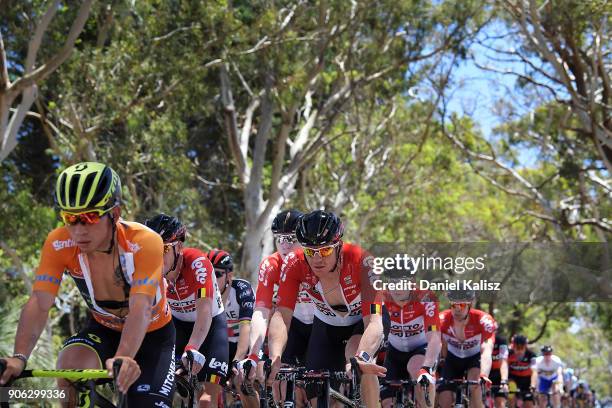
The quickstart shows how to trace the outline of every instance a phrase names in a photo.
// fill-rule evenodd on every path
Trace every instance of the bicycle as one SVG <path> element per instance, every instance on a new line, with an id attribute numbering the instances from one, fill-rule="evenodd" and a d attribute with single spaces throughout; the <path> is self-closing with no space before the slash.
<path id="1" fill-rule="evenodd" d="M 198 400 L 197 402 L 198 381 L 197 376 L 192 373 L 192 369 L 194 358 L 192 351 L 188 349 L 187 354 L 187 367 L 183 366 L 182 360 L 179 359 L 177 373 L 180 374 L 175 377 L 177 393 L 181 398 L 180 405 L 181 408 L 192 408 L 197 407 Z M 185 399 L 187 403 L 185 406 Z"/>
<path id="2" fill-rule="evenodd" d="M 419 383 L 415 380 L 397 380 L 389 381 L 383 380 L 382 383 L 396 390 L 395 391 L 393 406 L 395 408 L 414 408 L 417 406 L 416 401 L 416 395 L 415 388 L 418 384 L 422 387 L 425 399 L 425 402 L 428 407 L 432 406 L 429 396 L 428 383 L 423 382 Z"/>
<path id="3" fill-rule="evenodd" d="M 113 377 L 111 378 L 106 370 L 100 369 L 69 369 L 47 370 L 23 370 L 19 376 L 11 378 L 3 388 L 9 388 L 16 380 L 27 378 L 59 378 L 74 381 L 72 384 L 76 391 L 77 399 L 77 406 L 81 407 L 118 408 L 128 408 L 126 394 L 119 391 L 115 381 L 121 367 L 121 360 L 115 360 L 113 367 Z M 118 401 L 116 405 L 111 401 L 96 390 L 96 387 L 107 384 L 111 384 L 114 391 L 115 400 Z M 0 358 L 0 377 L 6 368 L 6 361 Z M 0 402 L 0 408 L 10 408 L 8 400 Z M 58 398 L 65 398 L 65 391 L 59 389 Z"/>

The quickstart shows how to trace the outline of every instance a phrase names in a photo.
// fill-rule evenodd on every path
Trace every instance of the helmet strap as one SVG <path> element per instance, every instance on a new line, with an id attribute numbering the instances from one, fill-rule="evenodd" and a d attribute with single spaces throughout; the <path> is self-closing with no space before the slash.
<path id="1" fill-rule="evenodd" d="M 110 242 L 108 249 L 103 251 L 99 251 L 107 254 L 111 254 L 112 250 L 114 249 L 115 241 L 116 227 L 116 223 L 112 214 L 109 214 L 109 218 L 111 222 L 112 234 Z"/>
<path id="2" fill-rule="evenodd" d="M 340 263 L 343 243 L 344 242 L 340 241 L 340 245 L 336 248 L 338 249 L 336 256 L 336 262 L 333 269 L 332 268 L 332 272 L 335 272 L 338 267 Z"/>

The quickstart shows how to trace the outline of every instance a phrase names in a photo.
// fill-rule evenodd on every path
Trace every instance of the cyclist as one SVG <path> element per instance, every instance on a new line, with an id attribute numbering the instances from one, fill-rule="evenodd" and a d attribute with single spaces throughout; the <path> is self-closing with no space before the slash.
<path id="1" fill-rule="evenodd" d="M 389 381 L 415 379 L 420 383 L 426 380 L 429 384 L 429 401 L 434 401 L 435 395 L 435 376 L 433 369 L 440 353 L 441 345 L 439 309 L 437 300 L 432 292 L 426 291 L 390 290 L 383 293 L 384 302 L 390 318 L 390 327 L 384 365 L 387 370 L 385 379 Z M 385 384 L 381 389 L 382 408 L 390 408 L 393 403 L 393 390 Z M 427 406 L 422 388 L 416 387 L 417 406 L 422 407 Z"/>
<path id="2" fill-rule="evenodd" d="M 31 295 L 22 310 L 15 340 L 13 357 L 7 358 L 7 368 L 0 382 L 4 383 L 11 377 L 21 373 L 46 323 L 60 286 L 64 271 L 73 278 L 93 317 L 83 329 L 65 342 L 58 358 L 57 367 L 61 369 L 99 369 L 103 367 L 111 371 L 114 360 L 122 359 L 122 367 L 116 380 L 119 390 L 126 393 L 129 405 L 170 407 L 174 390 L 174 361 L 173 357 L 175 333 L 165 295 L 165 286 L 162 278 L 163 244 L 159 236 L 141 224 L 121 219 L 121 184 L 117 173 L 104 163 L 84 162 L 69 167 L 62 171 L 56 183 L 55 200 L 65 225 L 50 232 L 44 244 Z M 57 386 L 68 389 L 69 400 L 61 402 L 67 407 L 75 404 L 75 392 L 67 380 L 59 380 Z"/>
<path id="3" fill-rule="evenodd" d="M 534 369 L 536 357 L 534 353 L 527 347 L 528 341 L 525 336 L 520 334 L 513 337 L 511 347 L 508 358 L 509 374 L 509 378 L 517 385 L 519 392 L 519 397 L 522 399 L 524 408 L 533 408 L 534 400 L 533 392 L 534 392 L 536 380 L 536 374 Z M 515 405 L 515 399 L 512 399 L 511 406 Z"/>
<path id="4" fill-rule="evenodd" d="M 258 354 L 263 345 L 268 325 L 270 313 L 273 306 L 274 288 L 278 287 L 283 261 L 289 253 L 300 248 L 295 235 L 296 226 L 303 213 L 296 210 L 286 210 L 278 213 L 273 220 L 271 228 L 275 241 L 277 251 L 263 260 L 259 267 L 255 309 L 252 320 L 249 344 L 249 358 L 255 362 L 258 360 Z M 314 313 L 312 302 L 305 293 L 301 290 L 292 320 L 287 346 L 282 357 L 282 362 L 295 365 L 306 360 L 304 355 L 312 327 Z"/>
<path id="5" fill-rule="evenodd" d="M 493 392 L 495 399 L 495 406 L 498 408 L 505 408 L 508 391 L 508 356 L 509 352 L 506 338 L 501 335 L 498 327 L 495 336 L 495 341 L 492 356 L 492 365 L 490 374 L 490 378 L 493 386 L 497 387 Z"/>
<path id="6" fill-rule="evenodd" d="M 344 225 L 335 214 L 318 210 L 301 217 L 295 234 L 303 249 L 287 254 L 281 272 L 281 281 L 278 293 L 278 307 L 271 320 L 269 332 L 269 348 L 272 365 L 271 376 L 275 376 L 280 367 L 282 350 L 285 345 L 294 307 L 302 285 L 315 305 L 313 326 L 307 349 L 305 365 L 307 369 L 342 371 L 350 369 L 349 358 L 355 356 L 362 372 L 361 394 L 367 406 L 376 406 L 378 402 L 378 383 L 376 375 L 383 376 L 387 369 L 372 363 L 383 338 L 383 327 L 381 313 L 382 305 L 375 300 L 375 293 L 369 282 L 371 270 L 371 259 L 360 247 L 342 241 Z M 309 398 L 316 397 L 313 387 L 306 387 Z"/>
<path id="7" fill-rule="evenodd" d="M 537 377 L 539 398 L 538 407 L 546 407 L 547 403 L 547 398 L 546 394 L 552 393 L 552 403 L 554 408 L 559 408 L 561 404 L 561 395 L 563 387 L 563 370 L 564 364 L 558 356 L 553 355 L 553 347 L 546 345 L 541 348 L 542 355 L 536 358 L 535 365 L 535 372 Z"/>
<path id="8" fill-rule="evenodd" d="M 220 287 L 228 326 L 229 353 L 228 355 L 229 359 L 232 363 L 232 367 L 235 367 L 237 362 L 245 358 L 247 352 L 250 329 L 250 324 L 253 312 L 255 298 L 251 284 L 248 281 L 233 277 L 233 261 L 232 257 L 228 252 L 218 249 L 213 249 L 206 254 L 211 262 L 214 269 L 218 287 Z M 248 396 L 244 395 L 241 390 L 240 381 L 236 381 L 235 386 L 239 393 L 244 405 Z M 258 402 L 253 400 L 252 405 Z"/>
<path id="9" fill-rule="evenodd" d="M 564 369 L 563 374 L 564 389 L 564 393 L 562 397 L 562 406 L 568 407 L 572 405 L 571 400 L 571 392 L 573 384 L 577 379 L 574 373 L 574 369 L 569 367 Z"/>
<path id="10" fill-rule="evenodd" d="M 213 272 L 213 267 L 205 253 L 195 248 L 184 247 L 186 228 L 176 217 L 159 214 L 146 221 L 146 225 L 162 237 L 164 244 L 164 275 L 168 284 L 167 295 L 176 331 L 176 357 L 180 356 L 186 365 L 186 351 L 191 351 L 194 356 L 193 372 L 204 385 L 203 391 L 199 397 L 200 407 L 217 406 L 219 394 L 221 390 L 220 382 L 226 377 L 228 368 L 228 354 L 227 325 L 222 301 Z"/>
<path id="11" fill-rule="evenodd" d="M 248 359 L 253 363 L 257 362 L 259 352 L 262 348 L 267 331 L 270 313 L 273 308 L 275 291 L 277 292 L 283 261 L 291 251 L 301 248 L 296 238 L 295 231 L 299 220 L 303 213 L 293 209 L 279 212 L 274 218 L 271 228 L 274 238 L 277 251 L 263 260 L 260 265 L 258 275 L 258 283 L 256 295 L 256 305 L 251 326 L 251 332 L 249 344 L 249 358 L 240 363 L 242 368 Z M 308 342 L 310 336 L 314 314 L 314 308 L 311 300 L 304 291 L 300 291 L 289 331 L 287 345 L 282 355 L 282 364 L 303 365 Z M 296 388 L 296 402 L 298 406 L 304 406 L 306 398 L 301 388 Z M 254 369 L 249 378 L 253 379 Z M 277 386 L 273 390 L 277 392 Z"/>
<path id="12" fill-rule="evenodd" d="M 576 378 L 571 391 L 573 406 L 579 408 L 584 408 L 585 406 L 589 406 L 589 402 L 591 399 L 591 391 L 588 382 L 582 379 Z"/>
<path id="13" fill-rule="evenodd" d="M 494 343 L 494 335 L 497 325 L 492 316 L 483 311 L 473 308 L 476 293 L 472 290 L 458 290 L 446 292 L 451 308 L 442 312 L 440 316 L 442 337 L 446 352 L 445 364 L 442 370 L 442 378 L 450 380 L 466 377 L 468 380 L 475 381 L 479 379 L 483 382 L 490 383 L 488 378 L 492 363 L 492 354 Z M 441 408 L 449 407 L 454 403 L 453 393 L 457 391 L 457 384 L 442 383 L 438 388 Z M 469 405 L 473 407 L 482 408 L 482 398 L 471 398 Z M 474 385 L 470 387 L 470 395 L 480 395 L 480 386 Z"/>

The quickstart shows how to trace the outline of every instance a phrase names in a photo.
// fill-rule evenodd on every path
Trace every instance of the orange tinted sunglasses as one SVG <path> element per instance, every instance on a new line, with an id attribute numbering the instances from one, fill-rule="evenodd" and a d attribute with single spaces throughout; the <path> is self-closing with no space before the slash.
<path id="1" fill-rule="evenodd" d="M 471 302 L 455 302 L 457 303 L 452 303 L 450 304 L 451 308 L 462 310 L 462 311 L 468 308 L 471 304 Z"/>
<path id="2" fill-rule="evenodd" d="M 312 257 L 317 253 L 322 257 L 327 257 L 331 255 L 332 255 L 334 248 L 338 246 L 339 242 L 332 245 L 314 249 L 314 248 L 307 247 L 303 247 L 303 251 L 306 256 L 311 257 Z"/>
<path id="3" fill-rule="evenodd" d="M 90 225 L 99 223 L 102 217 L 112 210 L 114 207 L 104 210 L 91 210 L 86 212 L 78 213 L 73 213 L 65 211 L 60 211 L 60 216 L 65 224 L 70 225 L 82 224 L 86 225 Z"/>

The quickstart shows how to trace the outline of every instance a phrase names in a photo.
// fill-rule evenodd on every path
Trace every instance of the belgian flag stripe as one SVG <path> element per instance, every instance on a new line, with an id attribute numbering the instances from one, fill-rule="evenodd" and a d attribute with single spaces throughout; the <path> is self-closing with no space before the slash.
<path id="1" fill-rule="evenodd" d="M 382 306 L 379 304 L 374 303 L 370 305 L 370 313 L 373 314 L 382 314 Z"/>
<path id="2" fill-rule="evenodd" d="M 198 288 L 197 297 L 198 298 L 205 298 L 206 296 L 206 289 L 207 288 L 203 287 L 199 289 Z"/>

